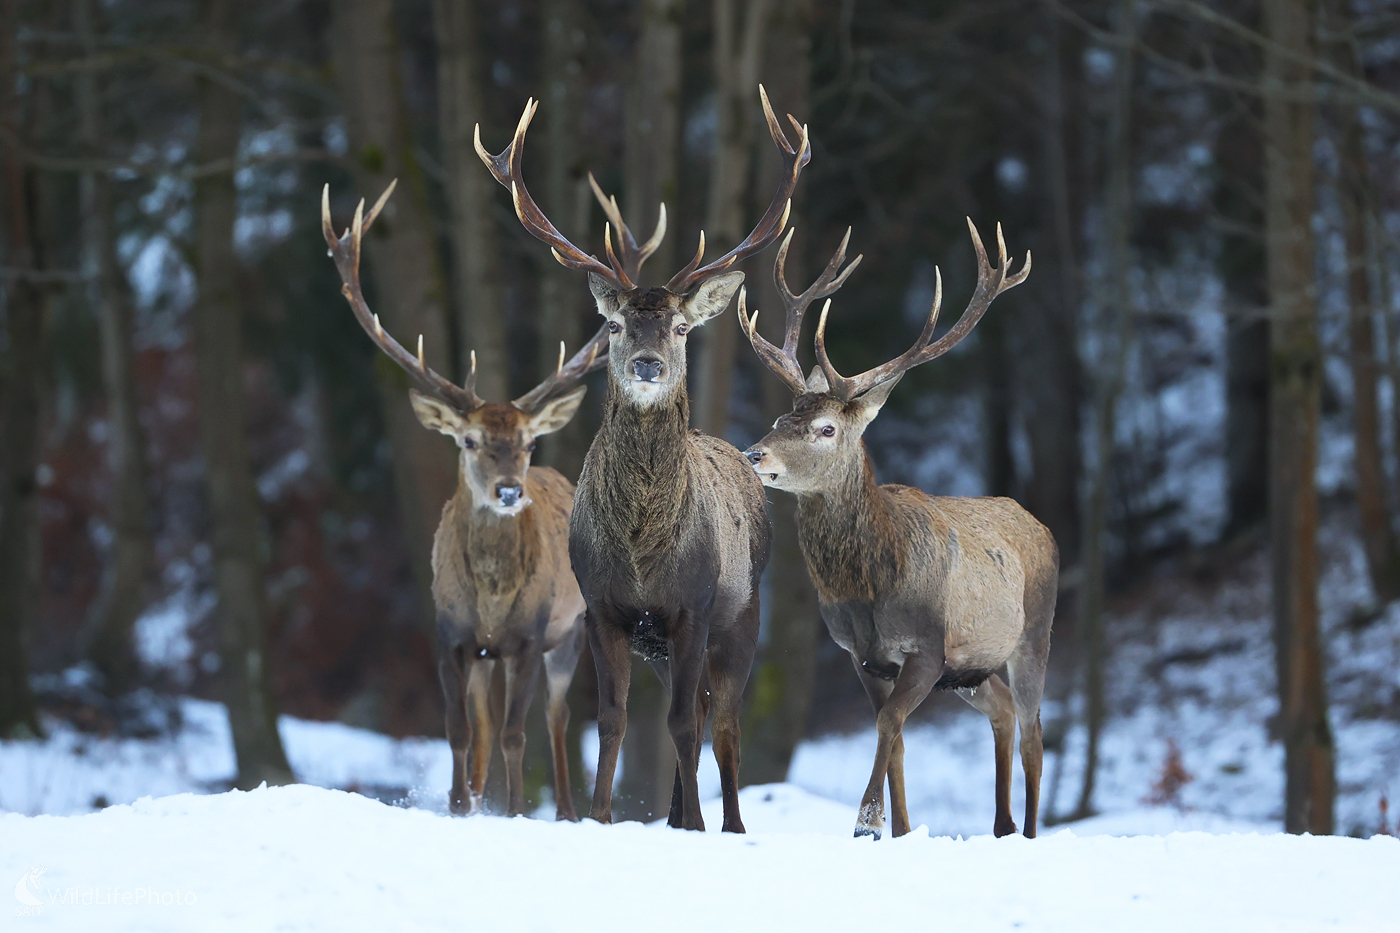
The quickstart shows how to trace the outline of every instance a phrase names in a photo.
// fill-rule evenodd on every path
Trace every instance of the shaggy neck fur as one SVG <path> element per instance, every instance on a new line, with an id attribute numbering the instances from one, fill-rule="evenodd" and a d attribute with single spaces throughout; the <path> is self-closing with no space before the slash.
<path id="1" fill-rule="evenodd" d="M 811 577 L 822 602 L 830 604 L 855 600 L 874 600 L 879 592 L 888 590 L 902 570 L 904 556 L 891 504 L 876 484 L 873 465 L 862 440 L 857 455 L 831 473 L 831 482 L 821 491 L 798 495 L 799 542 Z"/>
<path id="2" fill-rule="evenodd" d="M 513 592 L 524 586 L 528 579 L 529 569 L 535 567 L 540 547 L 534 504 L 530 504 L 515 515 L 503 515 L 474 501 L 468 484 L 459 469 L 459 482 L 454 509 L 459 538 L 467 557 L 467 568 L 476 581 L 478 591 L 496 594 Z"/>
<path id="3" fill-rule="evenodd" d="M 592 449 L 598 453 L 598 470 L 593 474 L 602 513 L 614 516 L 628 536 L 629 549 L 635 554 L 672 548 L 681 515 L 687 502 L 689 478 L 688 452 L 690 438 L 688 396 L 682 380 L 671 395 L 645 407 L 632 402 L 614 378 L 610 378 L 602 425 Z"/>

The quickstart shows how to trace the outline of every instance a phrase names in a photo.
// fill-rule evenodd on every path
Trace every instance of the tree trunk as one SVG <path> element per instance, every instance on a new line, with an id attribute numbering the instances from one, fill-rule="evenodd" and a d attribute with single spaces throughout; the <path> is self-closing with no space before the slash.
<path id="1" fill-rule="evenodd" d="M 546 164 L 543 190 L 549 210 L 561 211 L 560 231 L 574 243 L 590 242 L 593 197 L 587 181 L 586 154 L 579 121 L 584 105 L 586 37 L 578 0 L 544 0 L 541 11 L 544 32 L 541 86 L 542 90 Z M 557 367 L 557 343 L 564 341 L 571 355 L 601 321 L 587 289 L 575 271 L 564 268 L 548 256 L 531 253 L 541 261 L 538 378 L 544 379 Z M 578 477 L 592 432 L 587 430 L 587 411 L 581 411 L 563 429 L 541 439 L 536 462 L 554 467 L 571 479 Z"/>
<path id="2" fill-rule="evenodd" d="M 86 172 L 79 178 L 83 270 L 88 301 L 98 319 L 101 337 L 102 372 L 107 405 L 107 467 L 110 472 L 112 492 L 108 516 L 112 539 L 98 594 L 80 636 L 84 654 L 102 675 L 104 689 L 115 695 L 131 689 L 140 673 L 133 641 L 133 628 L 144 606 L 143 589 L 153 560 L 144 433 L 140 425 L 133 345 L 133 311 L 128 290 L 116 256 L 110 184 L 104 173 Z M 104 135 L 95 76 L 86 70 L 74 76 L 80 137 L 92 153 L 100 152 Z M 76 0 L 73 7 L 76 30 L 87 54 L 96 53 L 96 32 L 92 0 Z"/>
<path id="3" fill-rule="evenodd" d="M 1228 100 L 1220 109 L 1229 115 L 1215 139 L 1214 160 L 1218 168 L 1212 206 L 1222 222 L 1221 244 L 1215 264 L 1225 289 L 1227 324 L 1226 367 L 1226 419 L 1224 436 L 1227 470 L 1227 515 L 1223 535 L 1229 538 L 1262 526 L 1268 515 L 1268 468 L 1269 376 L 1268 367 L 1269 347 L 1268 288 L 1263 234 L 1264 166 L 1261 105 L 1251 96 Z M 1257 75 L 1260 67 L 1257 50 L 1226 45 L 1215 51 L 1224 59 L 1243 56 L 1234 66 L 1246 75 Z M 1238 10 L 1245 25 L 1258 27 L 1258 10 L 1247 3 Z"/>
<path id="4" fill-rule="evenodd" d="M 1050 302 L 1029 320 L 1023 348 L 1023 398 L 1028 409 L 1024 413 L 1033 469 L 1026 491 L 1027 508 L 1050 529 L 1060 549 L 1062 568 L 1074 567 L 1079 557 L 1079 481 L 1082 468 L 1080 414 L 1082 372 L 1078 355 L 1078 315 L 1080 311 L 1080 271 L 1077 260 L 1077 212 L 1073 201 L 1065 123 L 1067 110 L 1061 31 L 1055 16 L 1046 20 L 1048 55 L 1040 98 L 1041 155 L 1047 182 L 1045 186 L 1054 259 L 1047 269 L 1051 286 L 1044 291 Z"/>
<path id="5" fill-rule="evenodd" d="M 1111 281 L 1099 306 L 1105 311 L 1101 331 L 1106 339 L 1098 361 L 1094 432 L 1095 458 L 1084 511 L 1082 556 L 1083 580 L 1078 601 L 1080 631 L 1084 642 L 1086 758 L 1080 796 L 1072 820 L 1092 816 L 1102 729 L 1105 717 L 1105 657 L 1104 614 L 1109 497 L 1112 485 L 1115 444 L 1116 407 L 1124 387 L 1134 306 L 1131 284 L 1132 183 L 1131 112 L 1135 67 L 1133 49 L 1139 32 L 1135 0 L 1126 0 L 1116 9 L 1119 64 L 1113 86 L 1108 145 L 1108 167 L 1105 197 L 1105 225 Z"/>
<path id="6" fill-rule="evenodd" d="M 28 639 L 37 619 L 40 544 L 36 474 L 39 450 L 39 416 L 44 298 L 36 282 L 22 273 L 40 268 L 33 223 L 33 172 L 27 169 L 11 141 L 22 137 L 16 45 L 20 19 L 18 0 L 4 0 L 0 7 L 0 120 L 0 170 L 3 174 L 3 205 L 6 236 L 5 264 L 17 272 L 6 284 L 4 309 L 5 351 L 0 357 L 0 739 L 36 737 L 41 733 L 35 701 L 29 684 Z"/>
<path id="7" fill-rule="evenodd" d="M 1332 833 L 1335 784 L 1332 738 L 1327 716 L 1317 598 L 1318 575 L 1316 471 L 1322 364 L 1317 325 L 1314 243 L 1311 224 L 1314 206 L 1313 122 L 1314 118 L 1310 68 L 1304 63 L 1312 57 L 1312 5 L 1306 0 L 1265 0 L 1264 27 L 1273 44 L 1265 51 L 1266 243 L 1271 311 L 1270 372 L 1271 379 L 1270 484 L 1274 623 L 1280 698 L 1279 725 L 1286 754 L 1285 830 L 1294 833 Z"/>
<path id="8" fill-rule="evenodd" d="M 1381 438 L 1378 387 L 1380 367 L 1376 351 L 1375 307 L 1372 298 L 1368 220 L 1372 202 L 1362 126 L 1356 104 L 1341 104 L 1338 191 L 1343 217 L 1349 314 L 1350 362 L 1353 385 L 1356 491 L 1362 538 L 1373 592 L 1381 604 L 1400 598 L 1400 553 L 1385 496 L 1384 453 Z M 1331 60 L 1344 72 L 1360 77 L 1362 70 L 1347 2 L 1328 0 Z"/>
<path id="9" fill-rule="evenodd" d="M 263 559 L 260 503 L 252 475 L 244 414 L 241 343 L 241 312 L 233 240 L 237 208 L 233 175 L 226 172 L 204 176 L 195 182 L 195 263 L 199 295 L 193 311 L 198 403 L 213 538 L 214 578 L 218 600 L 215 611 L 221 651 L 221 675 L 237 763 L 239 787 L 286 783 L 293 779 L 278 733 L 276 704 L 272 693 L 267 646 L 268 603 Z M 202 77 L 198 81 L 201 113 L 195 159 L 201 164 L 234 157 L 238 146 L 243 102 L 236 90 Z M 207 37 L 217 45 L 227 45 L 235 23 L 232 0 L 207 0 L 203 14 Z"/>
<path id="10" fill-rule="evenodd" d="M 768 499 L 774 534 L 772 553 L 764 581 L 765 637 L 751 681 L 743 729 L 744 758 L 740 774 L 741 784 L 761 784 L 785 781 L 796 748 L 805 734 L 814 691 L 818 645 L 825 633 L 814 589 L 808 577 L 797 539 L 795 496 L 777 492 Z M 810 0 L 777 0 L 766 49 L 764 83 L 774 101 L 781 101 L 782 110 L 805 116 L 810 108 L 810 61 L 812 5 Z M 791 410 L 792 397 L 786 386 L 765 371 L 759 377 L 769 420 Z M 792 287 L 802 289 L 808 283 L 804 230 L 799 226 L 785 267 Z M 782 305 L 772 274 L 765 269 L 751 285 L 759 309 L 780 309 Z M 777 159 L 759 160 L 754 200 L 764 202 L 778 183 Z M 759 317 L 769 339 L 781 343 L 784 321 L 781 312 Z M 805 189 L 800 188 L 793 198 L 793 224 L 800 226 Z M 752 354 L 743 354 L 751 364 Z"/>
<path id="11" fill-rule="evenodd" d="M 705 227 L 707 242 L 725 252 L 743 238 L 757 116 L 755 97 L 772 0 L 750 0 L 742 5 L 735 0 L 714 0 L 714 45 L 713 64 L 715 81 L 716 135 L 710 171 L 710 183 Z M 727 435 L 738 329 L 727 314 L 701 330 L 694 409 L 699 429 L 721 439 Z M 781 98 L 774 103 L 775 112 L 782 112 L 787 105 Z M 742 31 L 738 19 L 743 14 Z"/>
<path id="12" fill-rule="evenodd" d="M 443 372 L 451 371 L 443 283 L 435 237 L 403 99 L 398 43 L 391 0 L 346 0 L 333 4 L 333 51 L 337 81 L 343 103 L 359 195 L 373 201 L 394 177 L 400 182 L 381 222 L 370 230 L 365 251 L 373 278 L 372 306 L 389 330 L 408 347 L 422 334 L 428 366 Z M 376 368 L 392 457 L 400 517 L 418 588 L 423 625 L 433 632 L 431 545 L 443 505 L 456 488 L 455 459 L 450 441 L 422 428 L 410 406 L 406 374 L 386 358 L 376 357 Z"/>
<path id="13" fill-rule="evenodd" d="M 672 208 L 678 206 L 680 138 L 680 91 L 683 57 L 681 26 L 685 0 L 641 0 L 641 16 L 628 99 L 623 208 L 629 227 L 641 238 L 648 237 L 655 223 L 658 204 L 665 200 Z M 618 786 L 618 811 L 623 819 L 653 819 L 667 815 L 677 758 L 666 721 L 669 694 L 646 663 L 634 658 L 629 705 L 629 725 L 623 744 L 623 773 Z M 671 232 L 648 262 L 648 268 L 668 277 L 675 272 L 675 233 Z"/>
<path id="14" fill-rule="evenodd" d="M 497 186 L 474 151 L 473 132 L 484 113 L 479 60 L 481 41 L 474 0 L 433 0 L 437 53 L 439 131 L 448 198 L 457 330 L 460 342 L 461 372 L 466 373 L 472 351 L 477 361 L 477 391 L 486 400 L 499 402 L 509 398 L 509 371 L 494 201 Z"/>

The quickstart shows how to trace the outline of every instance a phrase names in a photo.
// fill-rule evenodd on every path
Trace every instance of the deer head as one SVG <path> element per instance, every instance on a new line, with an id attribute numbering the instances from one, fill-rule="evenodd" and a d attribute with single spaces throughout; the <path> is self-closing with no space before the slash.
<path id="1" fill-rule="evenodd" d="M 360 286 L 359 261 L 363 234 L 377 217 L 397 184 L 391 183 L 367 215 L 361 199 L 351 227 L 339 238 L 335 236 L 329 212 L 329 185 L 322 192 L 322 231 L 343 283 L 342 291 L 362 327 L 380 349 L 407 372 L 413 384 L 409 394 L 415 412 L 423 426 L 451 437 L 459 447 L 459 474 L 476 506 L 504 516 L 517 514 L 529 504 L 525 480 L 536 438 L 562 428 L 576 412 L 587 388 L 576 383 L 586 374 L 607 364 L 605 328 L 566 363 L 563 342 L 555 372 L 526 394 L 508 403 L 488 403 L 475 393 L 476 364 L 473 352 L 469 371 L 461 387 L 426 366 L 421 334 L 418 340 L 416 357 L 389 335 L 368 307 Z"/>
<path id="2" fill-rule="evenodd" d="M 854 377 L 841 377 L 829 360 L 824 341 L 830 298 L 860 261 L 860 255 L 842 270 L 850 230 L 819 279 L 801 295 L 794 295 L 786 284 L 784 268 L 791 232 L 784 242 L 775 261 L 774 276 L 787 313 L 783 347 L 772 345 L 757 332 L 757 310 L 749 317 L 742 291 L 738 302 L 741 326 L 758 356 L 796 395 L 793 410 L 776 421 L 771 432 L 744 453 L 767 486 L 805 494 L 819 492 L 841 482 L 851 465 L 863 462 L 862 436 L 906 371 L 945 354 L 968 335 L 998 294 L 1023 282 L 1032 268 L 1029 251 L 1022 269 L 1011 276 L 1001 229 L 998 224 L 999 266 L 992 269 L 976 228 L 967 220 L 978 262 L 978 282 L 974 295 L 957 323 L 940 340 L 932 340 L 942 302 L 941 272 L 936 272 L 935 299 L 922 332 L 910 349 L 895 359 Z M 796 354 L 806 307 L 819 298 L 826 298 L 816 332 L 817 365 L 804 380 Z"/>
<path id="3" fill-rule="evenodd" d="M 634 405 L 651 406 L 684 390 L 686 375 L 686 334 L 723 312 L 743 281 L 743 273 L 733 268 L 738 262 L 764 249 L 780 235 L 789 217 L 791 196 L 802 168 L 811 159 L 807 129 L 789 116 L 800 138 L 796 147 L 789 142 L 760 85 L 760 96 L 770 132 L 784 159 L 783 179 L 768 209 L 752 232 L 735 249 L 701 267 L 706 241 L 702 232 L 693 259 L 663 287 L 641 288 L 635 282 L 643 262 L 655 250 L 665 232 L 666 214 L 662 204 L 655 234 L 640 248 L 623 220 L 614 198 L 607 197 L 590 177 L 596 195 L 609 219 L 604 231 L 606 263 L 581 251 L 562 236 L 533 201 L 521 178 L 522 142 L 539 102 L 528 101 L 510 146 L 494 157 L 482 147 L 477 128 L 476 151 L 498 181 L 511 191 L 516 213 L 528 232 L 549 245 L 556 260 L 566 267 L 585 270 L 609 341 L 610 378 Z M 613 228 L 618 232 L 618 249 L 614 249 Z"/>

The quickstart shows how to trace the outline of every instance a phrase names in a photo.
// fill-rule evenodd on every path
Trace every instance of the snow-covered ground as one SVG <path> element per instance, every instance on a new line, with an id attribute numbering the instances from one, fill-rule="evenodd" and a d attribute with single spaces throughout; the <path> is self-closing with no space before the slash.
<path id="1" fill-rule="evenodd" d="M 922 829 L 902 839 L 876 842 L 822 829 L 827 803 L 788 788 L 749 788 L 743 800 L 752 833 L 744 837 L 624 824 L 611 827 L 483 817 L 455 819 L 415 809 L 396 808 L 358 795 L 306 786 L 208 795 L 177 795 L 78 817 L 0 817 L 0 879 L 17 882 L 6 930 L 634 930 L 837 930 L 876 925 L 910 929 L 1046 930 L 1400 930 L 1390 883 L 1400 872 L 1400 841 L 1190 833 L 1138 838 L 1081 837 L 1064 830 L 1037 840 L 933 837 Z M 764 796 L 780 798 L 780 807 L 762 805 Z"/>

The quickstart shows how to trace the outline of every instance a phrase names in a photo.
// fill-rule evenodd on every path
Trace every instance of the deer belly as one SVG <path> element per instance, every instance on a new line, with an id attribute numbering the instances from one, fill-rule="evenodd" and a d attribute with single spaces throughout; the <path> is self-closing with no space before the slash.
<path id="1" fill-rule="evenodd" d="M 1000 668 L 1014 652 L 1021 639 L 1024 628 L 1024 611 L 1017 602 L 1014 606 L 999 607 L 1001 611 L 987 611 L 999 608 L 994 606 L 982 607 L 981 611 L 957 621 L 950 617 L 945 633 L 945 650 L 946 668 L 950 671 L 994 671 Z"/>

